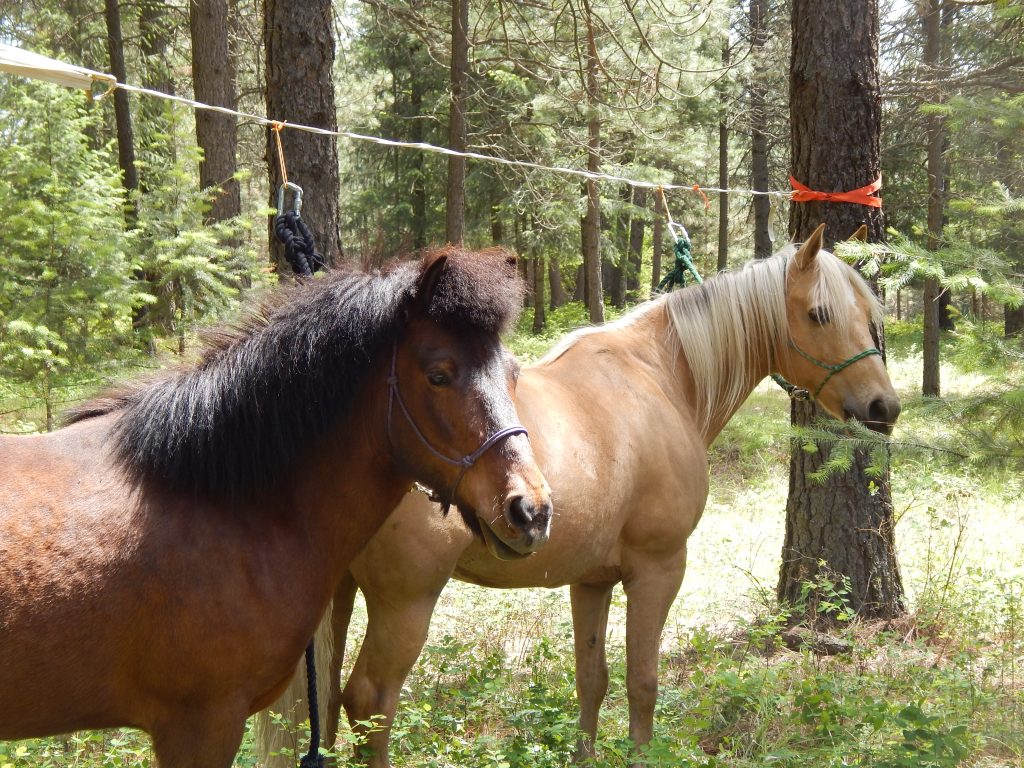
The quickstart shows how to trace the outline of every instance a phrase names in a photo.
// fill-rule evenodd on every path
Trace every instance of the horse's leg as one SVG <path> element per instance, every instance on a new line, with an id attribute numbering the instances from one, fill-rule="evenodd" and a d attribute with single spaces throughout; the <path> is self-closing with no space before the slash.
<path id="1" fill-rule="evenodd" d="M 433 610 L 440 592 L 431 591 L 415 595 L 408 599 L 394 595 L 385 596 L 363 586 L 368 618 L 367 631 L 361 649 L 342 695 L 342 700 L 353 731 L 365 738 L 365 744 L 356 751 L 366 759 L 369 768 L 386 768 L 390 765 L 388 744 L 402 686 L 425 643 Z M 359 724 L 372 719 L 374 723 L 370 729 Z"/>
<path id="2" fill-rule="evenodd" d="M 332 611 L 331 632 L 333 636 L 333 652 L 331 657 L 328 678 L 323 684 L 328 685 L 329 697 L 325 714 L 325 730 L 327 747 L 333 747 L 337 739 L 342 703 L 341 669 L 343 665 L 346 647 L 347 633 L 352 614 L 357 586 L 350 572 L 347 570 L 334 595 Z"/>
<path id="3" fill-rule="evenodd" d="M 627 599 L 626 646 L 627 652 L 627 692 L 630 714 L 629 736 L 637 747 L 647 744 L 653 736 L 653 723 L 657 692 L 661 634 L 670 609 L 681 584 L 686 560 L 686 553 L 684 548 L 680 553 L 660 559 L 644 558 L 626 568 L 623 584 Z"/>
<path id="4" fill-rule="evenodd" d="M 575 650 L 576 686 L 580 709 L 579 727 L 584 735 L 578 742 L 575 759 L 580 761 L 594 756 L 594 743 L 597 731 L 598 713 L 608 688 L 608 672 L 605 651 L 608 614 L 614 584 L 575 584 L 570 587 Z"/>
<path id="5" fill-rule="evenodd" d="M 171 713 L 159 723 L 150 728 L 157 765 L 161 768 L 230 768 L 241 743 L 245 724 L 245 710 L 243 706 L 190 709 Z"/>

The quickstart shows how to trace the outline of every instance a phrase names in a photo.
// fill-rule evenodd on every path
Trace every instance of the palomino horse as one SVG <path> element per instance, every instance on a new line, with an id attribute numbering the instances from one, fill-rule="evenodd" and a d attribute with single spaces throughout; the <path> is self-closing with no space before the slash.
<path id="1" fill-rule="evenodd" d="M 774 371 L 811 392 L 831 415 L 857 420 L 888 433 L 901 409 L 872 336 L 872 325 L 881 321 L 879 303 L 855 270 L 821 248 L 821 228 L 802 247 L 646 303 L 615 323 L 574 333 L 520 377 L 516 392 L 517 411 L 533 432 L 533 446 L 556 499 L 559 520 L 545 549 L 527 558 L 502 561 L 489 557 L 469 532 L 427 511 L 427 500 L 410 494 L 351 566 L 335 597 L 333 623 L 335 649 L 328 733 L 335 733 L 341 701 L 354 724 L 383 714 L 383 727 L 366 734 L 371 766 L 388 766 L 388 735 L 404 680 L 421 650 L 435 603 L 449 577 L 493 588 L 570 586 L 582 739 L 577 756 L 592 756 L 599 709 L 609 684 L 604 645 L 612 587 L 621 580 L 627 597 L 626 640 L 630 737 L 639 746 L 651 740 L 661 631 L 684 574 L 687 539 L 701 518 L 708 491 L 707 448 L 759 381 Z M 338 687 L 341 656 L 356 586 L 366 595 L 368 631 L 343 694 Z M 271 709 L 287 712 L 304 690 L 296 685 Z M 264 712 L 265 751 L 275 739 Z"/>
<path id="2" fill-rule="evenodd" d="M 511 403 L 514 368 L 497 335 L 515 317 L 521 294 L 512 259 L 502 252 L 475 254 L 450 249 L 373 274 L 341 271 L 291 292 L 286 301 L 265 304 L 242 328 L 221 334 L 196 365 L 127 388 L 80 408 L 67 427 L 47 435 L 0 439 L 0 739 L 19 739 L 88 728 L 132 726 L 149 731 L 161 768 L 225 768 L 232 765 L 247 715 L 266 706 L 281 693 L 348 565 L 416 479 L 454 500 L 501 554 L 532 552 L 548 538 L 550 494 Z"/>

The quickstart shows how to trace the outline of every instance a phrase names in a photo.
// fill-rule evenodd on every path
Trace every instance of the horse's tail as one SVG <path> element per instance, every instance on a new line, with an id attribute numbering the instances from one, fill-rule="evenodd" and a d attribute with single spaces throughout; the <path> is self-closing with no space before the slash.
<path id="1" fill-rule="evenodd" d="M 304 657 L 299 662 L 287 688 L 270 707 L 259 712 L 254 717 L 254 733 L 259 762 L 265 768 L 295 768 L 300 758 L 308 749 L 308 743 L 300 743 L 298 724 L 308 720 L 307 689 Z M 334 639 L 332 632 L 332 604 L 328 606 L 313 638 L 318 686 L 317 691 L 318 704 L 321 715 L 326 711 L 333 687 L 338 685 L 338 681 L 331 681 L 330 671 L 332 664 Z M 324 731 L 326 741 L 333 742 L 336 734 Z"/>

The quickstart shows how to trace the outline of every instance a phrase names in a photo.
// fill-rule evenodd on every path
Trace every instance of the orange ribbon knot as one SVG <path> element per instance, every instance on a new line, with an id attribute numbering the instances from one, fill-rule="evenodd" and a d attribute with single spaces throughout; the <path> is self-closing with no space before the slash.
<path id="1" fill-rule="evenodd" d="M 815 191 L 790 176 L 790 181 L 793 191 L 791 199 L 796 202 L 805 202 L 817 200 L 832 202 L 843 202 L 864 205 L 878 208 L 882 208 L 882 199 L 872 194 L 882 188 L 881 176 L 873 182 L 860 188 L 844 192 L 827 192 Z"/>

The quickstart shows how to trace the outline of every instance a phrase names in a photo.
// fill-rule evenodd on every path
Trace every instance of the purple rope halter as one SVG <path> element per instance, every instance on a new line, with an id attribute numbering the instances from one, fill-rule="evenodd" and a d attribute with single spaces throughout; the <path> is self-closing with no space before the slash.
<path id="1" fill-rule="evenodd" d="M 397 365 L 397 341 L 393 349 L 390 373 L 387 382 L 389 388 L 387 414 L 387 436 L 391 443 L 393 403 L 397 402 L 408 423 L 417 437 L 432 455 L 446 463 L 459 467 L 455 481 L 447 495 L 443 497 L 435 488 L 430 498 L 442 504 L 443 513 L 447 514 L 455 498 L 456 492 L 466 472 L 491 448 L 503 439 L 516 434 L 528 435 L 527 429 L 519 423 L 502 429 L 488 436 L 477 449 L 461 458 L 452 458 L 438 451 L 429 441 L 418 427 L 404 402 L 398 387 Z"/>

